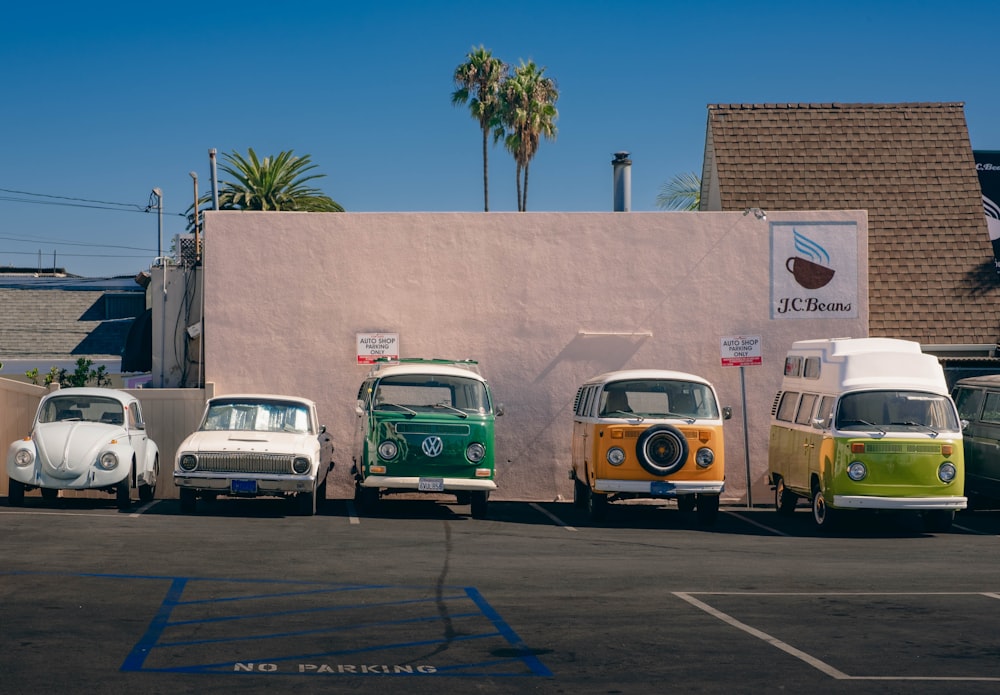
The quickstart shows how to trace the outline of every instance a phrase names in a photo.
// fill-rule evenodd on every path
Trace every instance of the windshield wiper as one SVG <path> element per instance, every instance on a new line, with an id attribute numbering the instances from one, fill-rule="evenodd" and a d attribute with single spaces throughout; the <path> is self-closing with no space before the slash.
<path id="1" fill-rule="evenodd" d="M 375 409 L 397 408 L 405 412 L 409 415 L 416 416 L 418 412 L 406 406 L 394 403 L 387 402 L 383 402 L 376 405 Z"/>
<path id="2" fill-rule="evenodd" d="M 917 427 L 925 429 L 930 432 L 932 436 L 936 436 L 940 433 L 936 429 L 928 425 L 921 423 L 910 421 L 905 421 L 900 424 L 907 426 Z"/>
<path id="3" fill-rule="evenodd" d="M 467 418 L 468 414 L 465 412 L 446 403 L 440 402 L 442 403 L 437 403 L 432 407 L 447 409 L 453 411 L 463 418 Z"/>

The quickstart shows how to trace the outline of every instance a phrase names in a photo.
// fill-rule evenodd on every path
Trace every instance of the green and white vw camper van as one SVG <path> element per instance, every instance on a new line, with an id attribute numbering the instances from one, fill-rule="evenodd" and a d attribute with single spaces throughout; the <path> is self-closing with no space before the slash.
<path id="1" fill-rule="evenodd" d="M 840 338 L 796 341 L 786 356 L 783 383 L 773 402 L 769 440 L 769 478 L 775 493 L 775 505 L 779 513 L 792 513 L 799 498 L 811 500 L 814 521 L 820 528 L 830 527 L 844 510 L 914 510 L 922 515 L 926 530 L 943 531 L 951 527 L 956 510 L 965 509 L 963 437 L 957 412 L 949 393 L 942 368 L 936 357 L 923 353 L 916 342 L 884 338 Z"/>
<path id="2" fill-rule="evenodd" d="M 401 359 L 376 362 L 359 389 L 356 411 L 359 417 L 354 446 L 355 499 L 362 508 L 371 509 L 383 494 L 407 492 L 455 494 L 458 504 L 470 504 L 473 518 L 484 518 L 487 514 L 489 494 L 496 489 L 494 458 L 494 418 L 502 413 L 502 407 L 495 405 L 488 383 L 481 375 L 475 360 Z"/>

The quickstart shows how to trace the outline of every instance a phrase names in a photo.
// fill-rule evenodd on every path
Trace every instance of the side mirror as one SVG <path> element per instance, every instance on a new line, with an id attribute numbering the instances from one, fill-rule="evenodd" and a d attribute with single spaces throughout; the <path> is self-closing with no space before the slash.
<path id="1" fill-rule="evenodd" d="M 503 415 L 505 411 L 504 412 L 504 407 L 502 404 L 498 404 L 495 408 L 495 416 L 499 417 Z"/>
<path id="2" fill-rule="evenodd" d="M 961 430 L 965 430 L 969 427 L 970 423 L 970 421 L 966 419 L 962 419 L 960 422 Z"/>
<path id="3" fill-rule="evenodd" d="M 732 418 L 733 414 L 733 410 L 731 406 L 724 406 L 722 409 L 722 415 L 724 420 L 728 420 Z"/>
<path id="4" fill-rule="evenodd" d="M 355 410 L 356 414 L 360 417 L 364 414 L 364 401 L 359 399 L 356 403 Z"/>
<path id="5" fill-rule="evenodd" d="M 325 434 L 327 430 L 327 428 L 325 425 L 321 425 L 319 429 L 319 434 Z"/>

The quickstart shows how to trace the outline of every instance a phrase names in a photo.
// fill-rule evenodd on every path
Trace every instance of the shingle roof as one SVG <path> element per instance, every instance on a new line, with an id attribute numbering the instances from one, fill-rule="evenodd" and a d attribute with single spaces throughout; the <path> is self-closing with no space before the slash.
<path id="1" fill-rule="evenodd" d="M 107 294 L 103 291 L 80 291 L 45 289 L 22 289 L 0 288 L 0 360 L 40 358 L 57 360 L 69 357 L 110 358 L 121 356 L 128 332 L 135 318 L 107 319 L 104 307 Z"/>
<path id="2" fill-rule="evenodd" d="M 709 104 L 702 201 L 705 209 L 735 211 L 753 207 L 770 210 L 867 209 L 869 224 L 869 334 L 905 338 L 927 343 L 996 343 L 1000 338 L 1000 281 L 997 277 L 962 103 L 828 104 Z"/>

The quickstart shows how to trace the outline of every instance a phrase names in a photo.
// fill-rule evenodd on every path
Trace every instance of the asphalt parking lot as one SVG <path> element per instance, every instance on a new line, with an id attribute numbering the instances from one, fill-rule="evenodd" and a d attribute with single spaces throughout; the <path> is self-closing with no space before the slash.
<path id="1" fill-rule="evenodd" d="M 831 536 L 818 533 L 806 508 L 786 519 L 768 508 L 723 507 L 716 525 L 707 529 L 671 506 L 614 506 L 604 523 L 596 525 L 570 503 L 492 502 L 488 520 L 473 520 L 465 507 L 424 500 L 385 500 L 373 514 L 360 515 L 349 500 L 330 500 L 316 517 L 298 517 L 278 500 L 220 500 L 182 516 L 177 500 L 161 500 L 120 513 L 110 500 L 44 500 L 29 496 L 21 509 L 0 504 L 4 562 L 0 572 L 0 689 L 5 693 L 125 693 L 306 692 L 467 693 L 833 692 L 860 693 L 990 693 L 1000 691 L 1000 511 L 961 513 L 950 533 L 926 534 L 912 517 L 860 516 Z"/>

